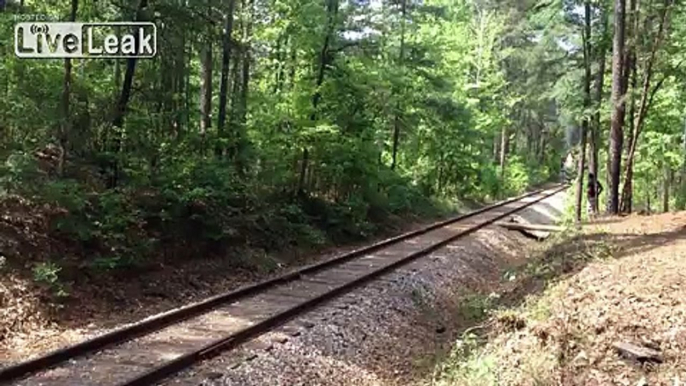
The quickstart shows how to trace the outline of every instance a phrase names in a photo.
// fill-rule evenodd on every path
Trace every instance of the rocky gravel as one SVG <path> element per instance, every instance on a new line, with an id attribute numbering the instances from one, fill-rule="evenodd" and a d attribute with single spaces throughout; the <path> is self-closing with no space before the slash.
<path id="1" fill-rule="evenodd" d="M 168 385 L 274 385 L 336 385 L 404 385 L 420 383 L 431 375 L 434 365 L 466 325 L 463 317 L 464 296 L 477 291 L 487 291 L 500 281 L 506 269 L 524 262 L 534 242 L 518 233 L 491 226 L 452 244 L 340 298 L 232 352 L 203 363 L 167 382 Z M 564 206 L 566 193 L 560 193 L 519 214 L 523 219 L 538 223 L 552 223 Z"/>

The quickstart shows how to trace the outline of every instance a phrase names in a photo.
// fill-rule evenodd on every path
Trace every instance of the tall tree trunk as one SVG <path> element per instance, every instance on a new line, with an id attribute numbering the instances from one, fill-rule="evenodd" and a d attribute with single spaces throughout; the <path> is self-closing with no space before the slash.
<path id="1" fill-rule="evenodd" d="M 400 99 L 403 92 L 399 92 L 395 94 L 397 99 L 394 120 L 392 155 L 391 169 L 395 170 L 397 163 L 397 159 L 399 148 L 401 125 L 402 120 L 401 115 L 402 104 L 401 104 Z M 405 32 L 406 28 L 407 4 L 407 0 L 402 0 L 401 5 L 401 38 L 398 58 L 398 62 L 402 73 L 404 73 Z M 404 82 L 404 78 L 400 82 Z"/>
<path id="2" fill-rule="evenodd" d="M 607 52 L 606 39 L 608 34 L 609 18 L 609 11 L 605 10 L 600 10 L 603 14 L 602 19 L 602 37 L 597 55 L 598 65 L 598 71 L 596 75 L 595 92 L 595 112 L 591 128 L 590 141 L 590 145 L 589 170 L 597 179 L 599 175 L 599 153 L 601 125 L 601 111 L 603 96 L 603 91 L 605 75 L 606 59 L 606 50 Z M 597 212 L 599 211 L 599 200 L 597 200 L 593 209 Z"/>
<path id="3" fill-rule="evenodd" d="M 230 160 L 235 161 L 238 151 L 238 144 L 240 140 L 240 132 L 238 128 L 238 114 L 240 90 L 242 83 L 241 79 L 242 73 L 243 54 L 239 51 L 234 51 L 233 60 L 233 64 L 231 67 L 231 86 L 230 109 L 228 121 L 228 126 L 227 130 L 229 139 L 227 151 L 227 155 Z M 242 26 L 239 24 L 238 29 L 243 30 Z"/>
<path id="4" fill-rule="evenodd" d="M 590 53 L 591 45 L 591 8 L 588 0 L 585 3 L 585 26 L 583 36 L 584 67 L 585 71 L 584 82 L 584 107 L 589 108 L 591 104 L 591 57 Z M 576 219 L 577 223 L 581 222 L 582 218 L 584 183 L 584 176 L 586 168 L 586 156 L 587 136 L 589 125 L 589 119 L 586 114 L 582 122 L 581 135 L 580 154 L 578 168 L 578 174 L 576 197 Z"/>
<path id="5" fill-rule="evenodd" d="M 510 145 L 510 134 L 506 125 L 503 125 L 501 133 L 501 140 L 499 161 L 500 171 L 500 175 L 501 183 L 504 183 L 507 160 L 507 156 Z"/>
<path id="6" fill-rule="evenodd" d="M 673 172 L 672 167 L 665 163 L 665 167 L 663 183 L 663 212 L 667 214 L 670 210 L 670 193 L 671 185 L 673 177 Z"/>
<path id="7" fill-rule="evenodd" d="M 243 157 L 247 139 L 245 134 L 247 129 L 247 115 L 250 73 L 252 56 L 251 53 L 252 46 L 251 45 L 253 22 L 254 0 L 247 0 L 247 18 L 245 28 L 245 36 L 241 79 L 242 83 L 240 90 L 240 100 L 238 108 L 238 127 L 240 131 L 240 140 L 238 149 L 239 155 L 237 158 L 237 170 L 240 175 L 244 175 L 247 168 L 247 164 Z"/>
<path id="8" fill-rule="evenodd" d="M 295 42 L 293 42 L 291 48 L 290 63 L 289 86 L 289 91 L 292 91 L 294 89 L 296 80 L 296 76 L 297 60 L 298 58 L 297 53 L 297 49 L 295 46 Z"/>
<path id="9" fill-rule="evenodd" d="M 319 63 L 315 86 L 315 91 L 312 98 L 312 111 L 310 119 L 314 125 L 317 119 L 317 111 L 321 97 L 321 87 L 323 84 L 327 67 L 333 59 L 330 52 L 331 41 L 334 37 L 336 26 L 336 21 L 338 10 L 338 0 L 326 0 L 327 8 L 327 28 L 319 58 Z M 307 175 L 309 159 L 309 149 L 305 146 L 302 150 L 301 166 L 300 171 L 297 189 L 297 193 L 304 193 L 304 189 Z"/>
<path id="10" fill-rule="evenodd" d="M 204 40 L 201 55 L 201 77 L 200 100 L 200 111 L 201 115 L 200 126 L 200 133 L 202 140 L 202 151 L 204 154 L 205 140 L 207 133 L 211 126 L 212 101 L 213 57 L 212 52 L 213 54 L 212 40 L 211 36 L 207 36 Z"/>
<path id="11" fill-rule="evenodd" d="M 174 58 L 174 70 L 172 83 L 173 85 L 173 97 L 172 104 L 173 108 L 172 113 L 173 132 L 172 132 L 174 140 L 179 140 L 183 132 L 184 113 L 183 96 L 185 92 L 185 81 L 186 69 L 185 65 L 186 55 L 186 35 L 183 29 L 180 32 L 180 39 L 177 50 L 178 50 Z"/>
<path id="12" fill-rule="evenodd" d="M 122 83 L 121 59 L 114 59 L 115 63 L 114 76 L 114 86 L 117 87 Z"/>
<path id="13" fill-rule="evenodd" d="M 185 117 L 187 113 L 185 104 L 186 84 L 186 76 L 187 72 L 186 63 L 187 56 L 190 56 L 190 52 L 186 52 L 188 39 L 186 29 L 181 29 L 179 38 L 178 51 L 175 56 L 175 61 L 174 96 L 175 107 L 174 114 L 174 135 L 176 140 L 180 140 L 183 136 Z M 186 1 L 187 0 L 179 0 L 179 6 L 184 6 Z"/>
<path id="14" fill-rule="evenodd" d="M 304 194 L 304 188 L 308 169 L 309 157 L 309 151 L 307 147 L 303 147 L 302 152 L 302 156 L 300 166 L 299 179 L 298 181 L 297 194 Z"/>
<path id="15" fill-rule="evenodd" d="M 127 64 L 121 91 L 116 105 L 112 123 L 114 138 L 110 149 L 112 160 L 110 164 L 108 183 L 108 188 L 116 188 L 119 178 L 119 166 L 118 157 L 122 146 L 123 128 L 125 116 L 131 94 L 137 59 L 134 57 L 127 59 Z M 135 21 L 141 21 L 142 17 L 142 12 L 147 6 L 149 0 L 140 0 L 135 17 Z M 135 34 L 135 46 L 139 45 L 139 37 Z"/>
<path id="16" fill-rule="evenodd" d="M 233 25 L 235 4 L 236 0 L 227 0 L 228 2 L 222 41 L 223 52 L 222 53 L 222 60 L 220 80 L 220 86 L 219 105 L 217 126 L 217 130 L 220 142 L 215 149 L 217 155 L 222 155 L 226 149 L 221 142 L 221 140 L 226 138 L 225 128 L 227 111 L 227 105 L 229 84 L 229 70 L 231 57 Z"/>
<path id="17" fill-rule="evenodd" d="M 545 151 L 548 140 L 548 132 L 542 129 L 540 132 L 540 140 L 538 144 L 538 157 L 537 157 L 539 164 L 543 165 L 545 163 L 546 159 L 545 160 L 546 153 Z"/>
<path id="18" fill-rule="evenodd" d="M 312 98 L 312 104 L 313 110 L 311 116 L 311 121 L 316 121 L 317 117 L 317 110 L 321 97 L 321 87 L 323 83 L 327 66 L 329 65 L 332 60 L 330 50 L 331 41 L 334 35 L 336 19 L 338 8 L 338 0 L 326 0 L 327 4 L 328 26 L 326 34 L 319 57 L 319 63 L 315 86 L 315 91 Z"/>
<path id="19" fill-rule="evenodd" d="M 496 134 L 494 139 L 493 142 L 493 161 L 494 165 L 499 163 L 500 155 L 500 148 L 502 140 L 501 135 L 499 132 L 498 134 Z"/>
<path id="20" fill-rule="evenodd" d="M 633 189 L 632 168 L 629 167 L 631 155 L 631 145 L 633 142 L 633 137 L 635 128 L 636 104 L 636 100 L 635 96 L 637 89 L 637 68 L 634 54 L 630 58 L 631 76 L 630 74 L 631 84 L 630 88 L 631 90 L 630 106 L 628 114 L 629 122 L 629 126 L 627 132 L 626 145 L 626 153 L 625 164 L 630 168 L 625 175 L 624 185 L 620 202 L 620 211 L 627 214 L 631 213 L 633 209 L 632 193 Z"/>
<path id="21" fill-rule="evenodd" d="M 580 153 L 578 163 L 578 173 L 576 185 L 576 189 L 575 218 L 578 224 L 582 219 L 584 184 L 584 179 L 586 164 L 585 166 L 586 160 L 587 132 L 587 124 L 585 121 L 582 125 L 581 132 Z"/>
<path id="22" fill-rule="evenodd" d="M 686 117 L 683 124 L 682 145 L 683 156 L 681 171 L 680 170 L 679 193 L 681 193 L 677 195 L 677 209 L 682 210 L 686 209 Z"/>
<path id="23" fill-rule="evenodd" d="M 57 168 L 58 175 L 62 176 L 64 171 L 64 164 L 67 156 L 68 148 L 68 140 L 71 129 L 70 104 L 72 77 L 72 64 L 71 59 L 67 58 L 64 61 L 64 70 L 63 89 L 61 99 L 61 119 L 59 133 L 59 146 L 60 150 Z M 78 8 L 78 0 L 71 0 L 71 9 L 68 21 L 75 22 Z"/>
<path id="24" fill-rule="evenodd" d="M 626 48 L 624 78 L 624 93 L 626 96 L 630 89 L 630 104 L 628 114 L 625 120 L 625 124 L 628 119 L 628 130 L 625 131 L 625 149 L 626 155 L 624 159 L 625 165 L 628 165 L 631 144 L 633 140 L 635 121 L 635 117 L 637 78 L 637 53 L 639 22 L 640 19 L 638 14 L 639 0 L 630 0 L 629 27 L 626 32 L 627 46 Z M 620 198 L 620 213 L 631 213 L 632 209 L 632 203 L 631 196 L 627 197 L 624 192 L 632 190 L 632 180 L 625 178 L 622 194 Z"/>
<path id="25" fill-rule="evenodd" d="M 612 91 L 612 104 L 610 136 L 609 147 L 609 165 L 608 172 L 609 176 L 608 197 L 608 212 L 611 214 L 619 214 L 619 191 L 623 138 L 623 131 L 625 102 L 623 92 L 623 61 L 625 30 L 625 17 L 626 5 L 625 0 L 615 0 L 615 4 L 614 11 L 615 19 L 613 46 L 613 63 L 612 74 L 613 78 Z"/>
<path id="26" fill-rule="evenodd" d="M 176 110 L 174 104 L 175 71 L 174 54 L 172 54 L 175 48 L 170 44 L 161 46 L 159 73 L 159 87 L 158 92 L 160 103 L 158 106 L 158 112 L 161 117 L 161 135 L 167 136 L 169 132 L 173 133 L 174 120 L 172 116 Z M 166 31 L 171 35 L 172 31 L 168 29 Z"/>
<path id="27" fill-rule="evenodd" d="M 189 70 L 185 71 L 184 82 L 184 113 L 183 117 L 184 121 L 183 123 L 186 127 L 190 129 L 191 125 L 191 107 L 192 103 L 191 90 L 191 74 L 192 62 L 191 64 L 194 43 L 192 39 L 188 39 L 188 48 L 187 46 L 188 58 L 187 56 L 188 61 L 185 65 Z"/>
<path id="28" fill-rule="evenodd" d="M 519 134 L 517 130 L 515 129 L 513 133 L 508 135 L 507 142 L 508 146 L 506 150 L 506 154 L 515 154 L 517 153 L 519 138 Z"/>
<path id="29" fill-rule="evenodd" d="M 657 35 L 651 49 L 651 53 L 647 63 L 643 78 L 641 96 L 638 113 L 634 124 L 632 125 L 633 131 L 629 145 L 629 150 L 625 173 L 625 184 L 622 193 L 622 202 L 630 203 L 632 192 L 633 169 L 636 148 L 648 110 L 651 104 L 654 96 L 661 86 L 664 78 L 651 90 L 651 81 L 653 74 L 653 68 L 657 52 L 662 43 L 665 26 L 671 6 L 672 0 L 665 0 L 665 7 L 662 11 Z M 626 206 L 630 211 L 630 206 Z"/>

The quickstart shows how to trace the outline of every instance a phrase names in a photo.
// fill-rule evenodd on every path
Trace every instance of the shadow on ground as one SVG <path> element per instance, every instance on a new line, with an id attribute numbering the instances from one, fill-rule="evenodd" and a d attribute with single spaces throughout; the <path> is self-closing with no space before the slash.
<path id="1" fill-rule="evenodd" d="M 608 258 L 621 259 L 632 255 L 641 254 L 657 248 L 664 247 L 681 240 L 686 239 L 686 225 L 665 233 L 646 234 L 636 234 L 624 233 L 620 234 L 603 232 L 590 234 L 560 235 L 546 242 L 547 244 L 524 265 L 515 270 L 520 276 L 520 280 L 515 291 L 506 298 L 502 306 L 512 307 L 520 304 L 527 296 L 538 294 L 560 279 L 577 273 L 584 269 L 589 263 L 601 258 Z"/>
<path id="2" fill-rule="evenodd" d="M 559 235 L 547 241 L 539 246 L 540 250 L 527 260 L 525 264 L 513 268 L 510 273 L 517 278 L 515 282 L 502 287 L 497 301 L 487 304 L 481 302 L 474 304 L 470 301 L 464 302 L 465 314 L 477 317 L 464 319 L 464 323 L 454 338 L 483 324 L 490 316 L 488 310 L 476 310 L 472 308 L 486 308 L 491 310 L 501 308 L 508 309 L 520 307 L 531 296 L 541 295 L 545 290 L 562 279 L 576 274 L 583 270 L 588 264 L 605 258 L 620 259 L 668 246 L 686 238 L 686 225 L 669 231 L 651 234 L 609 233 L 605 232 L 586 234 Z M 482 299 L 486 294 L 480 294 Z"/>

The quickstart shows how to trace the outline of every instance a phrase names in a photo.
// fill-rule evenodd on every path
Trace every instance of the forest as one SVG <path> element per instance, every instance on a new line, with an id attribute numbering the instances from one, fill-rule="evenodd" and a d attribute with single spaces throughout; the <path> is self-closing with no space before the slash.
<path id="1" fill-rule="evenodd" d="M 581 219 L 584 178 L 592 171 L 606 187 L 601 209 L 612 214 L 686 209 L 686 110 L 681 47 L 686 40 L 683 6 L 672 0 L 423 0 L 5 0 L 0 7 L 0 180 L 4 233 L 30 228 L 62 246 L 46 252 L 48 272 L 76 256 L 80 266 L 112 269 L 139 264 L 153 258 L 190 259 L 238 245 L 270 252 L 289 247 L 305 247 L 363 239 L 407 218 L 425 218 L 452 211 L 459 202 L 487 202 L 514 195 L 543 182 L 559 180 L 563 159 L 572 153 L 577 167 L 577 216 Z M 146 21 L 157 25 L 157 54 L 152 59 L 23 59 L 14 55 L 14 24 L 32 20 L 109 22 Z"/>

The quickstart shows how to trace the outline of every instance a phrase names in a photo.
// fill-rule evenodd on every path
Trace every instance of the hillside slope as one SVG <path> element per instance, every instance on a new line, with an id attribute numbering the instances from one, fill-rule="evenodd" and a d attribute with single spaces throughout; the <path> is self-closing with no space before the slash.
<path id="1" fill-rule="evenodd" d="M 499 308 L 493 309 L 487 334 L 468 334 L 459 341 L 449 359 L 440 365 L 439 385 L 674 385 L 686 380 L 686 225 L 686 212 L 649 217 L 635 216 L 624 219 L 605 219 L 587 229 L 583 234 L 563 237 L 546 246 L 541 254 L 533 258 L 526 269 L 516 274 L 518 278 L 504 286 Z M 529 294 L 523 305 L 507 305 L 507 299 L 520 297 L 523 291 Z M 638 353 L 616 348 L 628 345 L 636 346 L 646 358 L 631 356 Z"/>

